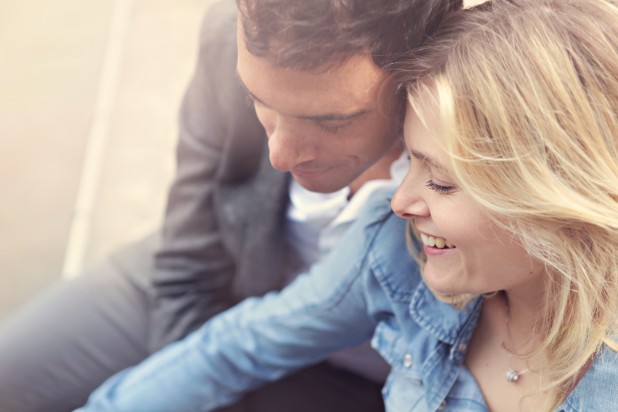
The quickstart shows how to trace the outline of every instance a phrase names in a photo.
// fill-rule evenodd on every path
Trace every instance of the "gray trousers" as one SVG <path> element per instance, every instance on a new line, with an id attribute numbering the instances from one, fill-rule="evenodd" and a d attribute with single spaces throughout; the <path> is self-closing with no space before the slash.
<path id="1" fill-rule="evenodd" d="M 129 276 L 110 260 L 72 281 L 64 282 L 49 290 L 0 327 L 0 412 L 66 412 L 85 403 L 90 392 L 115 372 L 140 362 L 149 355 L 148 338 L 155 327 L 148 309 L 152 306 L 152 298 L 145 280 Z M 382 412 L 381 385 L 324 363 L 304 370 L 249 394 L 239 404 L 220 410 L 228 412 L 364 412 Z M 177 313 L 178 318 L 192 315 L 182 304 L 185 313 Z"/>

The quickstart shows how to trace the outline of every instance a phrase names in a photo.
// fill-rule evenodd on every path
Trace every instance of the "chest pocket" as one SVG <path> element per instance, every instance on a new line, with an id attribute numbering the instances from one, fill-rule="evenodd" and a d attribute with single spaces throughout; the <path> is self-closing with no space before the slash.
<path id="1" fill-rule="evenodd" d="M 372 339 L 372 346 L 387 362 L 392 368 L 382 391 L 387 412 L 409 412 L 419 410 L 419 406 L 424 404 L 425 391 L 423 380 L 419 368 L 421 363 L 412 349 L 412 343 L 405 340 L 401 333 L 397 324 L 382 322 L 377 326 Z"/>

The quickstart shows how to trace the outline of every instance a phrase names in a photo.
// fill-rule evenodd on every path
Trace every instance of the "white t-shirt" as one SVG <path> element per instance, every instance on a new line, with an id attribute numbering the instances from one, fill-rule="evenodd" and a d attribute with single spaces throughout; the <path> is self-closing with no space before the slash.
<path id="1" fill-rule="evenodd" d="M 408 160 L 403 153 L 390 167 L 390 179 L 373 180 L 366 183 L 356 192 L 352 198 L 348 199 L 350 191 L 347 187 L 336 192 L 327 194 L 311 192 L 299 185 L 296 181 L 292 180 L 289 190 L 290 201 L 286 217 L 286 235 L 291 246 L 303 264 L 303 271 L 308 269 L 312 264 L 322 259 L 333 247 L 357 217 L 362 207 L 373 193 L 377 190 L 385 187 L 396 187 L 402 180 L 408 168 Z M 329 359 L 333 364 L 355 372 L 372 380 L 383 381 L 388 373 L 388 366 L 382 358 L 366 344 L 358 348 L 348 349 L 335 354 Z M 293 280 L 300 272 L 289 274 L 289 281 Z"/>

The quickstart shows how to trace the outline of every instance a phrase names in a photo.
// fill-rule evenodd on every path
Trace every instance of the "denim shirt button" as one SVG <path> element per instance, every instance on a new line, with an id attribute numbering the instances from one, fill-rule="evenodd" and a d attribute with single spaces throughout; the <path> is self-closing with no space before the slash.
<path id="1" fill-rule="evenodd" d="M 413 363 L 413 359 L 412 355 L 408 354 L 405 354 L 403 358 L 403 366 L 407 368 L 409 368 L 411 367 Z"/>
<path id="2" fill-rule="evenodd" d="M 438 407 L 438 411 L 439 409 L 440 411 L 445 409 L 447 405 L 446 401 L 444 400 L 443 400 Z"/>
<path id="3" fill-rule="evenodd" d="M 467 347 L 466 343 L 460 343 L 458 346 L 459 353 L 460 352 L 465 352 Z"/>

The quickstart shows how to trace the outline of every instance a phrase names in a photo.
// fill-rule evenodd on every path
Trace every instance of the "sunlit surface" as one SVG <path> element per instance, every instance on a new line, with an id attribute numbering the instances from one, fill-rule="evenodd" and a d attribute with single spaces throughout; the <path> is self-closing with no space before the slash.
<path id="1" fill-rule="evenodd" d="M 91 182 L 93 206 L 86 220 L 88 225 L 81 253 L 84 266 L 97 260 L 116 246 L 151 231 L 160 219 L 167 186 L 173 171 L 177 107 L 194 62 L 200 18 L 210 0 L 58 0 L 53 2 L 0 0 L 0 186 L 3 192 L 0 207 L 0 321 L 26 301 L 60 278 L 77 201 L 86 161 L 85 157 L 97 120 L 104 135 L 104 145 L 99 151 L 100 171 Z M 118 76 L 104 81 L 106 67 Z M 114 32 L 122 43 L 109 45 Z"/>

